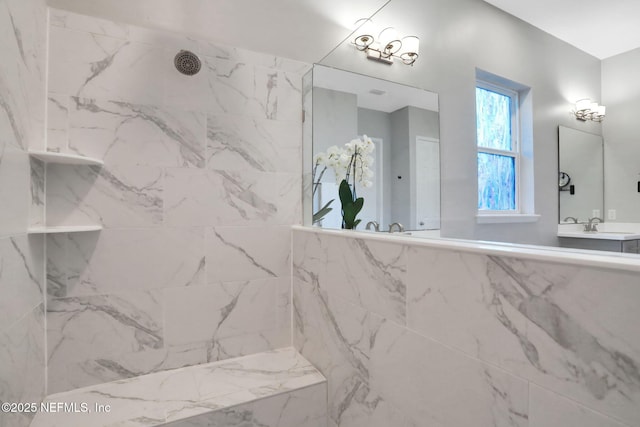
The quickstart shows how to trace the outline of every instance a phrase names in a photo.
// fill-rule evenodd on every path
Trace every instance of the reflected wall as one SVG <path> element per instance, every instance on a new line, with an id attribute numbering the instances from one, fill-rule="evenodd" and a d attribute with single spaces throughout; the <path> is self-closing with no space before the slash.
<path id="1" fill-rule="evenodd" d="M 603 164 L 604 160 L 603 145 L 603 137 L 570 128 L 559 126 L 559 172 L 562 176 L 559 183 L 559 215 L 560 222 L 568 221 L 569 216 L 581 222 L 587 222 L 589 218 L 597 217 L 604 218 L 604 177 Z"/>
<path id="2" fill-rule="evenodd" d="M 367 179 L 355 184 L 356 195 L 364 199 L 364 205 L 358 216 L 361 221 L 360 230 L 369 222 L 377 223 L 381 231 L 387 230 L 392 223 L 401 223 L 406 230 L 437 230 L 440 226 L 440 159 L 438 95 L 432 92 L 319 65 L 315 65 L 311 79 L 312 88 L 305 92 L 306 125 L 312 128 L 304 132 L 305 139 L 311 137 L 313 157 L 305 157 L 305 162 L 311 163 L 310 190 L 313 207 L 308 213 L 306 223 L 327 228 L 342 228 L 341 206 L 337 187 L 345 176 L 344 167 L 349 158 L 343 152 L 352 141 L 367 138 L 375 148 L 367 157 L 371 161 L 364 166 L 369 172 Z M 305 147 L 311 146 L 306 140 Z M 358 164 L 355 172 L 360 171 Z"/>
<path id="3" fill-rule="evenodd" d="M 448 237 L 553 245 L 557 245 L 557 126 L 561 125 L 569 127 L 576 126 L 576 120 L 568 111 L 577 98 L 600 99 L 601 76 L 599 60 L 484 2 L 473 0 L 395 0 L 372 17 L 383 26 L 395 26 L 404 34 L 415 34 L 420 37 L 420 56 L 412 67 L 397 63 L 387 65 L 370 61 L 347 40 L 322 60 L 321 64 L 430 90 L 439 94 L 442 206 L 441 236 Z M 534 192 L 535 212 L 541 216 L 535 223 L 477 224 L 477 164 L 475 102 L 476 68 L 530 87 L 532 99 L 532 130 L 523 134 L 533 134 L 533 149 L 522 154 L 534 162 L 534 182 L 530 190 Z M 601 134 L 602 125 L 597 123 L 580 124 L 580 129 L 595 134 Z"/>

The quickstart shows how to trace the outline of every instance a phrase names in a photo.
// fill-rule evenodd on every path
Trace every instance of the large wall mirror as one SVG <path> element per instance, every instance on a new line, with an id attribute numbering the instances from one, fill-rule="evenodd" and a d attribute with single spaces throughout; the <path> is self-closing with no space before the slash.
<path id="1" fill-rule="evenodd" d="M 341 228 L 342 222 L 338 185 L 342 177 L 327 159 L 345 150 L 347 144 L 355 140 L 364 141 L 365 135 L 374 148 L 369 154 L 371 161 L 365 185 L 356 183 L 357 197 L 364 197 L 364 205 L 358 216 L 361 222 L 357 229 L 363 229 L 370 220 L 378 223 L 381 231 L 388 230 L 390 224 L 398 222 L 407 230 L 436 230 L 440 228 L 440 149 L 438 95 L 432 92 L 392 82 L 315 64 L 313 70 L 305 77 L 304 86 L 305 123 L 304 128 L 305 152 L 305 173 L 306 177 L 305 198 L 305 223 L 328 228 Z"/>
<path id="2" fill-rule="evenodd" d="M 603 140 L 601 136 L 562 126 L 559 127 L 559 222 L 573 222 L 575 217 L 576 221 L 584 222 L 593 217 L 604 218 L 604 154 Z"/>

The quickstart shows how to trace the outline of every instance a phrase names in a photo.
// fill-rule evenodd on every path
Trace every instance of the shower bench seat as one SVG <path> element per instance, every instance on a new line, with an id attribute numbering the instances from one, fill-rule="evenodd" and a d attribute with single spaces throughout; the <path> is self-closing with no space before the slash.
<path id="1" fill-rule="evenodd" d="M 155 373 L 51 395 L 45 400 L 45 406 L 52 408 L 57 412 L 38 412 L 30 427 L 138 427 L 159 426 L 176 427 L 217 426 L 326 427 L 327 403 L 326 378 L 293 348 L 286 348 L 217 362 Z"/>

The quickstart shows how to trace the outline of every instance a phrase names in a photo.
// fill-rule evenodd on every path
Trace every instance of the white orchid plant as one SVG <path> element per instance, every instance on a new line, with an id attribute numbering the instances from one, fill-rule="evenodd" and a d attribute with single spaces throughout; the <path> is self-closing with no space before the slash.
<path id="1" fill-rule="evenodd" d="M 335 174 L 335 183 L 340 182 L 339 189 L 339 195 L 342 207 L 342 228 L 353 229 L 361 222 L 356 217 L 362 208 L 364 201 L 362 197 L 358 198 L 356 194 L 356 182 L 364 188 L 372 187 L 373 172 L 371 168 L 374 162 L 373 153 L 375 146 L 372 139 L 363 134 L 364 137 L 351 140 L 342 147 L 332 146 L 327 149 L 326 153 L 322 152 L 315 155 L 312 176 L 313 187 L 312 192 L 314 197 L 321 183 L 322 177 L 328 169 L 332 169 Z M 332 199 L 318 210 L 313 216 L 313 223 L 317 223 L 332 210 L 330 206 L 335 199 Z"/>

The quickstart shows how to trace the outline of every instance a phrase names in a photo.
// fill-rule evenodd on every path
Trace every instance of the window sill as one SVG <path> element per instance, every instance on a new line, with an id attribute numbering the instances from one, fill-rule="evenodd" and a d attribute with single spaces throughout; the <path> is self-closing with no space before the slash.
<path id="1" fill-rule="evenodd" d="M 531 223 L 536 222 L 540 219 L 540 215 L 536 214 L 476 214 L 476 220 L 477 224 L 490 224 L 513 223 Z"/>

